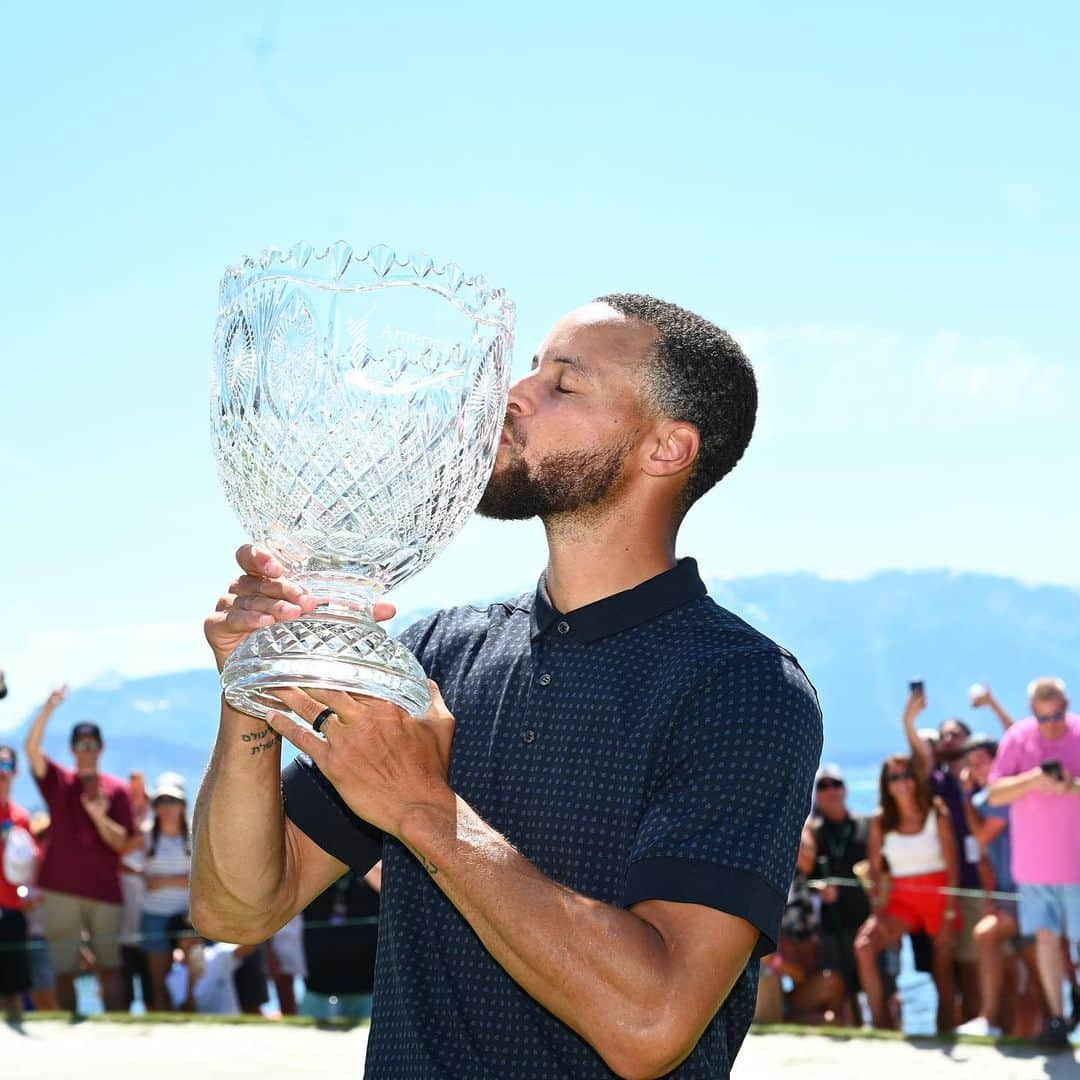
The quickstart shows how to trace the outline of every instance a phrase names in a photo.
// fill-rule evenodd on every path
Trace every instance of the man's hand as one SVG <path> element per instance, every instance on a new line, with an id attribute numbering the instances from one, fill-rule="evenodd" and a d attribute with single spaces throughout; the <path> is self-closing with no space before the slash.
<path id="1" fill-rule="evenodd" d="M 983 685 L 980 692 L 972 695 L 971 700 L 972 707 L 977 708 L 991 706 L 994 701 L 994 696 L 989 686 Z"/>
<path id="2" fill-rule="evenodd" d="M 1075 786 L 1075 781 L 1071 774 L 1063 768 L 1062 775 L 1060 779 L 1043 771 L 1040 767 L 1033 779 L 1032 790 L 1047 794 L 1060 795 L 1067 795 L 1073 793 Z"/>
<path id="3" fill-rule="evenodd" d="M 81 794 L 80 799 L 83 807 L 86 812 L 95 822 L 106 816 L 109 806 L 109 800 L 105 793 L 99 790 L 92 795 L 85 793 Z"/>
<path id="4" fill-rule="evenodd" d="M 429 680 L 432 703 L 422 718 L 411 717 L 404 709 L 380 699 L 352 696 L 343 692 L 308 688 L 303 693 L 284 691 L 277 694 L 309 723 L 304 724 L 282 713 L 272 713 L 268 723 L 277 733 L 308 755 L 357 816 L 390 834 L 400 838 L 401 824 L 409 810 L 425 806 L 445 807 L 452 813 L 456 800 L 447 780 L 455 721 L 446 706 L 437 685 Z M 334 712 L 321 728 L 321 737 L 308 726 L 325 706 Z"/>
<path id="5" fill-rule="evenodd" d="M 317 604 L 316 598 L 283 577 L 284 567 L 269 553 L 252 545 L 244 545 L 236 551 L 236 559 L 243 573 L 230 585 L 226 594 L 219 599 L 214 612 L 204 623 L 204 632 L 220 672 L 227 658 L 251 632 L 279 621 L 295 618 L 314 610 Z"/>
<path id="6" fill-rule="evenodd" d="M 64 684 L 50 692 L 46 700 L 44 707 L 50 714 L 63 703 L 66 698 L 68 691 L 68 684 Z"/>
<path id="7" fill-rule="evenodd" d="M 324 602 L 283 576 L 285 569 L 277 559 L 268 552 L 252 545 L 243 545 L 236 553 L 237 562 L 243 574 L 232 582 L 226 594 L 218 600 L 214 613 L 204 621 L 204 632 L 220 671 L 231 654 L 249 634 L 265 626 L 311 614 Z M 377 621 L 389 620 L 396 612 L 394 605 L 384 602 L 375 603 L 374 616 Z"/>

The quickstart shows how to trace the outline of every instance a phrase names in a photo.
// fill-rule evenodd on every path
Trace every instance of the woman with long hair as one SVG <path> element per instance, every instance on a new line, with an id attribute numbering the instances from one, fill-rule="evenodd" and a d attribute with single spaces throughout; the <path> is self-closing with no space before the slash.
<path id="1" fill-rule="evenodd" d="M 957 863 L 952 827 L 947 807 L 931 792 L 927 779 L 920 776 L 911 757 L 897 754 L 886 759 L 880 772 L 880 804 L 871 820 L 868 838 L 872 914 L 858 932 L 855 947 L 861 986 L 866 991 L 875 1027 L 891 1027 L 884 986 L 877 962 L 880 952 L 896 946 L 904 935 L 925 931 L 933 944 L 933 976 L 938 994 L 937 1028 L 941 1032 L 951 1031 L 955 1024 L 954 942 L 957 908 L 955 897 L 944 889 L 956 887 Z M 883 895 L 883 875 L 887 864 L 892 884 L 886 901 Z"/>
<path id="2" fill-rule="evenodd" d="M 175 773 L 164 773 L 158 779 L 151 794 L 154 821 L 147 840 L 144 873 L 146 889 L 142 902 L 141 932 L 150 972 L 151 987 L 147 1007 L 155 1011 L 164 1011 L 171 1008 L 166 988 L 166 976 L 170 966 L 174 944 L 166 930 L 171 918 L 187 913 L 189 905 L 189 883 L 191 852 L 185 788 L 182 777 Z"/>

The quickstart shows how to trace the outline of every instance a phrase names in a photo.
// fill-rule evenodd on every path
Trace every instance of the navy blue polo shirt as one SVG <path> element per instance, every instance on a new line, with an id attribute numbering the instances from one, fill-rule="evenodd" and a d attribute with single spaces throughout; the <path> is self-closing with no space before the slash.
<path id="1" fill-rule="evenodd" d="M 449 780 L 452 788 L 544 874 L 581 894 L 624 908 L 652 898 L 702 904 L 742 917 L 761 932 L 755 958 L 775 948 L 822 743 L 822 719 L 815 692 L 793 656 L 708 597 L 693 560 L 684 558 L 676 567 L 633 588 L 564 615 L 553 608 L 542 579 L 535 593 L 484 608 L 465 607 L 442 611 L 408 628 L 400 638 L 439 686 L 456 721 Z M 383 888 L 367 1078 L 506 1079 L 610 1077 L 614 1075 L 584 1040 L 530 997 L 491 957 L 469 925 L 407 849 L 355 817 L 309 760 L 300 758 L 284 772 L 283 787 L 288 817 L 325 850 L 361 872 L 383 857 Z M 672 1075 L 689 1078 L 726 1077 L 754 1013 L 758 964 L 751 961 L 687 1060 Z"/>

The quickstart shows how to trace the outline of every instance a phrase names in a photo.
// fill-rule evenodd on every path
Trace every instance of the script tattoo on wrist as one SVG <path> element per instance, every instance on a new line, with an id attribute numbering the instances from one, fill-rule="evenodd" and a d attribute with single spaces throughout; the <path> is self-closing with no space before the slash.
<path id="1" fill-rule="evenodd" d="M 261 730 L 242 733 L 241 738 L 242 742 L 250 745 L 250 752 L 252 756 L 256 755 L 273 748 L 280 742 L 280 736 L 276 734 L 271 735 L 271 729 L 267 726 Z"/>
<path id="2" fill-rule="evenodd" d="M 430 876 L 435 877 L 438 875 L 438 869 L 437 865 L 425 856 L 420 856 L 419 859 L 422 866 L 429 874 Z"/>

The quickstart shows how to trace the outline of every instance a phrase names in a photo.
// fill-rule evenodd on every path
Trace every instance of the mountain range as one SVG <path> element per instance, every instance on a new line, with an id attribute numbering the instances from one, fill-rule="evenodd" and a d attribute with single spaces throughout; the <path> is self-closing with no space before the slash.
<path id="1" fill-rule="evenodd" d="M 1015 717 L 1026 714 L 1025 686 L 1035 676 L 1054 674 L 1075 685 L 1080 677 L 1080 590 L 1056 586 L 1030 586 L 1008 578 L 943 571 L 884 572 L 860 581 L 826 580 L 811 574 L 777 575 L 706 582 L 714 599 L 793 651 L 818 689 L 826 722 L 826 758 L 852 767 L 868 765 L 904 745 L 900 717 L 911 678 L 925 679 L 930 705 L 924 721 L 932 726 L 948 715 L 961 716 L 975 729 L 999 731 L 997 719 L 986 710 L 972 711 L 967 688 L 974 682 L 988 683 Z M 206 668 L 135 679 L 106 676 L 72 690 L 50 726 L 45 748 L 57 761 L 70 761 L 66 740 L 73 723 L 88 718 L 102 725 L 107 744 L 101 767 L 119 776 L 140 768 L 150 779 L 167 768 L 184 774 L 193 792 L 204 769 L 217 727 L 218 680 L 215 671 Z M 15 788 L 15 799 L 31 808 L 42 803 L 23 763 Z M 30 716 L 5 738 L 20 749 Z M 414 612 L 395 623 L 401 628 L 425 612 Z"/>

